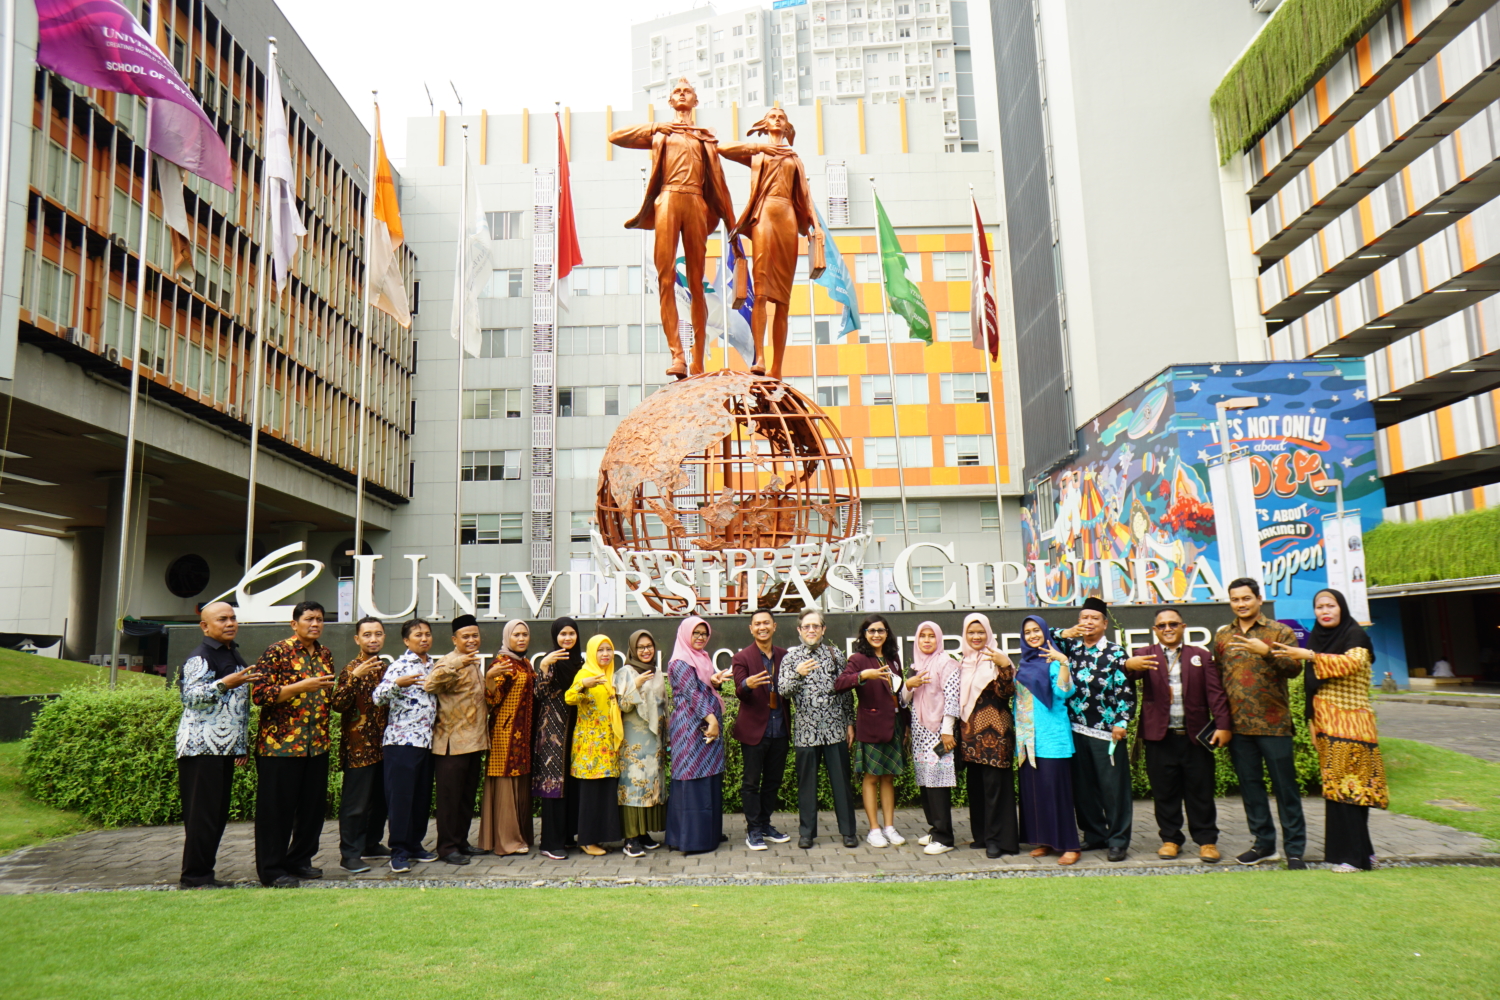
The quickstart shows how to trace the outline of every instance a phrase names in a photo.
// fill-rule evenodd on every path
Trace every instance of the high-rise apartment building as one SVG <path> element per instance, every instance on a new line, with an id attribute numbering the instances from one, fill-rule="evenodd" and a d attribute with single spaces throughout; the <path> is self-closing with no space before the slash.
<path id="1" fill-rule="evenodd" d="M 980 149 L 967 0 L 775 0 L 769 10 L 759 5 L 722 13 L 707 5 L 633 26 L 635 105 L 653 102 L 663 106 L 672 83 L 681 76 L 693 82 L 708 107 L 726 108 L 736 102 L 743 106 L 834 104 L 868 101 L 872 106 L 906 101 L 940 110 L 945 150 L 969 152 Z"/>
<path id="2" fill-rule="evenodd" d="M 0 619 L 29 622 L 41 606 L 67 603 L 67 651 L 76 658 L 110 648 L 121 519 L 134 519 L 135 551 L 127 553 L 127 614 L 182 614 L 234 585 L 242 575 L 261 234 L 260 202 L 267 36 L 277 36 L 299 207 L 307 228 L 285 292 L 267 291 L 256 553 L 298 540 L 319 560 L 343 563 L 353 530 L 363 266 L 362 230 L 368 180 L 368 133 L 271 0 L 126 0 L 173 62 L 226 143 L 235 170 L 233 192 L 187 174 L 185 198 L 192 244 L 179 256 L 162 218 L 159 172 L 144 221 L 140 210 L 147 106 L 135 97 L 83 87 L 33 65 L 25 66 L 13 116 L 22 125 L 10 170 L 25 196 L 12 204 L 6 260 L 5 345 L 2 371 L 9 372 L 0 527 L 61 539 L 71 556 L 71 579 L 3 595 L 17 607 L 0 607 Z M 377 311 L 369 327 L 367 488 L 369 528 L 386 530 L 410 491 L 412 337 Z M 128 386 L 133 367 L 140 373 L 138 478 L 130 511 L 124 511 L 122 483 Z M 147 260 L 140 353 L 133 356 L 139 253 Z M 29 59 L 35 48 L 36 14 L 24 4 L 19 50 Z"/>

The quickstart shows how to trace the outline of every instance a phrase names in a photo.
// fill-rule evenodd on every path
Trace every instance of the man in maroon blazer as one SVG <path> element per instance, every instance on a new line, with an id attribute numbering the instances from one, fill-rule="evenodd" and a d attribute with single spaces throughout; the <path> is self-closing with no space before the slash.
<path id="1" fill-rule="evenodd" d="M 767 842 L 786 843 L 791 837 L 775 829 L 770 822 L 772 809 L 777 802 L 788 756 L 791 720 L 786 702 L 777 693 L 777 683 L 786 649 L 772 644 L 776 623 L 771 611 L 757 610 L 751 617 L 750 630 L 755 642 L 735 654 L 731 663 L 735 692 L 739 700 L 738 714 L 731 735 L 743 745 L 742 801 L 747 825 L 746 846 L 752 850 L 766 850 Z"/>
<path id="2" fill-rule="evenodd" d="M 1144 738 L 1146 762 L 1162 844 L 1157 855 L 1169 859 L 1177 857 L 1185 840 L 1182 828 L 1184 802 L 1191 835 L 1199 847 L 1199 860 L 1212 863 L 1220 860 L 1214 791 L 1215 762 L 1213 753 L 1196 739 L 1212 721 L 1214 732 L 1209 741 L 1222 748 L 1231 738 L 1231 718 L 1220 675 L 1209 650 L 1184 644 L 1185 624 L 1177 608 L 1168 606 L 1159 611 L 1152 626 L 1158 641 L 1127 660 L 1126 669 L 1144 674 L 1140 735 Z"/>

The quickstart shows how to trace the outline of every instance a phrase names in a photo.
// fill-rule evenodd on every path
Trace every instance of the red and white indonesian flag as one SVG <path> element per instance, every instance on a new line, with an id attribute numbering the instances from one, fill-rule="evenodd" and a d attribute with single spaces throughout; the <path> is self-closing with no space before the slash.
<path id="1" fill-rule="evenodd" d="M 396 252 L 403 242 L 404 236 L 393 176 L 380 132 L 379 108 L 375 110 L 376 162 L 374 166 L 373 217 L 366 249 L 367 280 L 371 283 L 370 296 L 372 305 L 390 315 L 404 328 L 411 328 L 412 318 Z"/>
<path id="2" fill-rule="evenodd" d="M 972 343 L 975 348 L 987 351 L 992 361 L 998 361 L 999 345 L 999 322 L 993 265 L 983 224 L 976 201 L 971 197 L 973 209 L 973 241 L 974 271 L 971 283 L 971 327 Z"/>
<path id="3" fill-rule="evenodd" d="M 558 303 L 565 308 L 569 292 L 568 279 L 573 268 L 584 262 L 578 240 L 571 190 L 567 147 L 564 138 L 560 117 L 556 115 L 558 134 L 558 192 L 556 241 L 556 275 Z"/>
<path id="4" fill-rule="evenodd" d="M 486 215 L 482 206 L 471 165 L 467 161 L 463 165 L 465 190 L 459 230 L 455 270 L 454 301 L 451 319 L 451 334 L 461 345 L 461 349 L 470 356 L 479 356 L 482 346 L 479 299 L 492 274 L 491 236 Z"/>
<path id="5" fill-rule="evenodd" d="M 286 286 L 291 263 L 299 245 L 298 240 L 306 231 L 294 198 L 295 172 L 291 156 L 289 131 L 282 101 L 278 67 L 273 54 L 267 72 L 264 133 L 265 165 L 265 181 L 268 185 L 270 233 L 268 250 L 273 263 L 273 275 L 278 291 Z"/>

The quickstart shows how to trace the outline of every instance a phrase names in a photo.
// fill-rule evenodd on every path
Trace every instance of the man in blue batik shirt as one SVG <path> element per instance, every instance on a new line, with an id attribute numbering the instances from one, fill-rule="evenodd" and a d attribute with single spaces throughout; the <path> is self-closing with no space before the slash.
<path id="1" fill-rule="evenodd" d="M 1067 702 L 1075 740 L 1071 769 L 1076 817 L 1082 834 L 1082 850 L 1107 850 L 1108 861 L 1118 862 L 1126 859 L 1132 833 L 1133 807 L 1131 789 L 1131 772 L 1126 739 L 1128 726 L 1136 708 L 1135 685 L 1125 671 L 1127 656 L 1123 648 L 1105 637 L 1108 620 L 1107 604 L 1094 596 L 1086 599 L 1079 613 L 1079 624 L 1066 630 L 1052 630 L 1057 649 L 1069 657 L 1075 690 Z"/>

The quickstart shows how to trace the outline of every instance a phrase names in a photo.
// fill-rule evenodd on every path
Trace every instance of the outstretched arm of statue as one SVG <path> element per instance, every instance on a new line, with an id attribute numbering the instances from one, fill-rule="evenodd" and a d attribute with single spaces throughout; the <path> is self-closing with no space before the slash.
<path id="1" fill-rule="evenodd" d="M 752 166 L 754 155 L 763 151 L 765 144 L 749 142 L 718 143 L 717 149 L 721 156 L 746 166 Z"/>
<path id="2" fill-rule="evenodd" d="M 645 124 L 623 128 L 610 133 L 608 141 L 612 144 L 626 148 L 643 149 L 651 148 L 653 136 L 656 134 L 658 125 L 665 123 L 645 123 Z"/>

